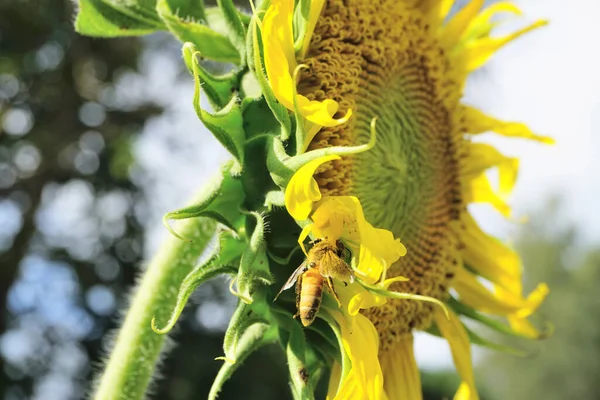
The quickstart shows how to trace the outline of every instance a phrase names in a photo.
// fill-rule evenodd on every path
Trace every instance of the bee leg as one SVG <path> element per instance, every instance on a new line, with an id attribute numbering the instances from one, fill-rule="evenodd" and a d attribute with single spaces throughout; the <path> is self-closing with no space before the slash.
<path id="1" fill-rule="evenodd" d="M 328 286 L 331 291 L 331 292 L 337 303 L 339 308 L 343 307 L 342 306 L 341 302 L 334 288 L 333 281 L 331 277 L 327 277 L 326 280 Z"/>

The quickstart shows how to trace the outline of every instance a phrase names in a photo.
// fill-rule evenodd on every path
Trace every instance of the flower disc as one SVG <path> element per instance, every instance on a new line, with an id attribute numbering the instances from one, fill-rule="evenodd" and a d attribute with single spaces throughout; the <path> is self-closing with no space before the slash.
<path id="1" fill-rule="evenodd" d="M 456 264 L 455 249 L 450 223 L 458 218 L 462 205 L 458 173 L 459 145 L 455 117 L 462 86 L 451 79 L 452 74 L 444 50 L 438 42 L 420 9 L 405 2 L 391 1 L 328 1 L 315 28 L 305 63 L 310 67 L 301 77 L 299 91 L 311 99 L 321 100 L 331 98 L 339 102 L 341 115 L 351 107 L 355 115 L 347 124 L 322 129 L 312 142 L 311 149 L 337 145 L 354 145 L 368 141 L 370 121 L 376 117 L 377 143 L 370 151 L 336 161 L 331 168 L 314 176 L 325 195 L 354 195 L 360 199 L 367 219 L 376 226 L 389 230 L 402 239 L 409 252 L 388 270 L 388 277 L 402 274 L 411 281 L 395 283 L 391 289 L 443 299 Z M 404 333 L 416 328 L 427 328 L 431 321 L 431 304 L 408 300 L 394 300 L 381 307 L 369 309 L 365 313 L 377 327 L 383 346 L 391 344 Z"/>

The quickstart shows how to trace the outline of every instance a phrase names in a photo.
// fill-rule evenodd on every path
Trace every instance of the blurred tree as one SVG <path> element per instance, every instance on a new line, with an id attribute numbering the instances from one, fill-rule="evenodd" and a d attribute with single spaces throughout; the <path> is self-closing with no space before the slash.
<path id="1" fill-rule="evenodd" d="M 600 298 L 597 293 L 600 280 L 600 247 L 584 250 L 579 243 L 576 230 L 562 226 L 557 222 L 560 218 L 558 203 L 554 202 L 540 213 L 533 216 L 518 241 L 530 282 L 546 281 L 552 290 L 541 309 L 542 313 L 555 326 L 555 332 L 551 337 L 539 344 L 539 353 L 526 360 L 503 354 L 495 354 L 482 361 L 486 386 L 496 399 L 530 399 L 541 398 L 549 400 L 580 399 L 600 399 L 600 384 L 596 376 L 600 368 L 600 326 L 595 318 L 600 312 Z"/>
<path id="2" fill-rule="evenodd" d="M 100 338 L 112 323 L 117 299 L 133 282 L 142 249 L 142 230 L 133 213 L 133 200 L 139 201 L 138 189 L 128 178 L 129 163 L 127 137 L 137 132 L 148 117 L 160 112 L 160 107 L 144 101 L 125 110 L 111 106 L 107 95 L 123 72 L 135 69 L 141 45 L 137 40 L 99 41 L 75 35 L 72 28 L 73 3 L 61 0 L 23 1 L 6 0 L 0 3 L 0 216 L 0 308 L 4 311 L 0 319 L 2 375 L 0 379 L 0 389 L 8 398 L 39 397 L 58 385 L 57 398 L 62 394 L 78 396 L 77 390 L 59 389 L 73 386 L 63 382 L 71 375 L 80 391 L 88 369 L 88 360 L 97 361 L 100 356 Z"/>
<path id="3" fill-rule="evenodd" d="M 118 310 L 124 308 L 127 293 L 133 285 L 144 250 L 144 225 L 149 213 L 143 185 L 155 178 L 137 166 L 130 146 L 148 121 L 163 112 L 164 104 L 177 95 L 175 87 L 155 88 L 163 93 L 148 96 L 148 77 L 139 71 L 149 64 L 163 65 L 152 56 L 158 53 L 175 60 L 179 60 L 179 44 L 162 34 L 145 39 L 98 40 L 76 35 L 72 27 L 73 3 L 68 0 L 3 0 L 0 4 L 0 311 L 0 393 L 4 399 L 78 399 L 89 389 L 90 379 L 100 364 L 112 329 L 117 326 Z M 175 349 L 165 361 L 164 379 L 154 392 L 159 399 L 205 398 L 222 361 L 206 361 L 222 355 L 222 336 L 232 305 L 224 301 L 222 280 L 195 295 L 201 305 L 187 310 L 175 339 L 184 345 Z M 283 356 L 274 349 L 267 348 L 252 357 L 226 387 L 221 399 L 286 398 L 289 394 Z M 191 79 L 181 64 L 176 72 L 191 86 Z M 165 155 L 176 159 L 176 148 L 163 148 Z"/>

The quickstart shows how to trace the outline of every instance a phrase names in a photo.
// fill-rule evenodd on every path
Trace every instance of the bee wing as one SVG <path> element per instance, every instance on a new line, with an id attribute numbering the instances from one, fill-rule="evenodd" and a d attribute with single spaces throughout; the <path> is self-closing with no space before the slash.
<path id="1" fill-rule="evenodd" d="M 297 281 L 298 277 L 308 270 L 308 265 L 307 261 L 305 261 L 294 271 L 280 290 L 275 297 L 273 301 L 276 301 L 279 296 L 283 291 L 288 289 L 292 287 L 295 283 Z"/>

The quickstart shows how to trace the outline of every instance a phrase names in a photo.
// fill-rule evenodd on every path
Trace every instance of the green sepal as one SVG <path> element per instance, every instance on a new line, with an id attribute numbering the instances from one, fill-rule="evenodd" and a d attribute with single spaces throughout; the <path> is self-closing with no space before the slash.
<path id="1" fill-rule="evenodd" d="M 249 140 L 258 136 L 267 135 L 271 135 L 276 136 L 280 134 L 281 126 L 272 113 L 265 101 L 263 97 L 256 98 L 246 97 L 242 102 L 242 106 L 244 122 L 244 129 Z M 264 158 L 261 163 L 264 165 Z"/>
<path id="2" fill-rule="evenodd" d="M 245 64 L 245 56 L 246 48 L 245 44 L 246 34 L 246 29 L 240 17 L 239 12 L 231 0 L 217 0 L 217 4 L 221 10 L 224 22 L 228 29 L 228 33 L 227 37 L 237 50 L 240 58 L 240 64 Z"/>
<path id="3" fill-rule="evenodd" d="M 226 106 L 231 100 L 237 88 L 238 82 L 238 77 L 236 72 L 231 72 L 220 76 L 216 76 L 207 71 L 199 62 L 196 69 L 202 87 L 211 105 L 215 110 L 219 110 Z M 182 46 L 183 59 L 190 73 L 194 74 L 194 63 L 198 60 L 194 60 L 194 54 L 200 54 L 195 45 L 191 42 L 187 42 Z"/>
<path id="4" fill-rule="evenodd" d="M 159 328 L 154 317 L 151 322 L 151 326 L 154 332 L 158 334 L 163 334 L 167 333 L 173 328 L 185 306 L 189 298 L 196 288 L 207 281 L 219 275 L 226 274 L 234 274 L 238 271 L 235 266 L 230 265 L 220 262 L 219 258 L 220 252 L 230 252 L 232 249 L 226 249 L 225 245 L 232 242 L 218 240 L 220 244 L 210 257 L 191 271 L 183 280 L 180 286 L 176 303 L 169 319 L 164 327 Z"/>
<path id="5" fill-rule="evenodd" d="M 284 192 L 280 190 L 276 190 L 272 191 L 269 191 L 266 195 L 265 200 L 265 204 L 264 204 L 267 208 L 268 210 L 272 210 L 274 206 L 275 207 L 284 207 L 285 205 L 285 199 Z"/>
<path id="6" fill-rule="evenodd" d="M 177 220 L 200 217 L 208 217 L 222 224 L 235 231 L 237 230 L 241 216 L 240 207 L 244 199 L 244 194 L 241 183 L 238 179 L 230 175 L 231 167 L 231 163 L 227 163 L 222 169 L 220 174 L 207 187 L 204 198 L 194 204 L 175 211 L 170 212 L 164 215 L 163 222 L 167 228 L 172 234 L 181 239 L 186 240 L 171 228 L 168 222 L 171 220 Z"/>
<path id="7" fill-rule="evenodd" d="M 369 142 L 362 145 L 352 146 L 334 146 L 310 151 L 282 160 L 282 161 L 292 172 L 296 172 L 301 167 L 309 162 L 325 156 L 332 155 L 346 156 L 361 153 L 372 149 L 376 143 L 376 119 L 374 118 L 371 123 L 370 135 Z"/>
<path id="8" fill-rule="evenodd" d="M 223 343 L 224 356 L 219 358 L 227 361 L 227 362 L 232 364 L 237 362 L 238 344 L 241 338 L 248 329 L 255 325 L 262 325 L 261 331 L 269 328 L 269 322 L 254 309 L 254 305 L 249 305 L 241 301 L 239 301 L 235 311 L 230 320 L 229 326 L 225 333 Z"/>
<path id="9" fill-rule="evenodd" d="M 277 190 L 278 186 L 274 183 L 267 165 L 269 156 L 268 153 L 269 144 L 274 137 L 268 133 L 250 138 L 246 143 L 245 150 L 245 154 L 250 154 L 253 156 L 247 158 L 244 167 L 244 173 L 241 177 L 242 182 L 246 196 L 245 207 L 249 210 L 255 210 L 264 209 L 265 197 L 268 192 L 272 190 Z"/>
<path id="10" fill-rule="evenodd" d="M 202 57 L 216 61 L 239 64 L 240 60 L 239 55 L 236 49 L 231 43 L 227 37 L 205 25 L 197 18 L 196 14 L 181 14 L 181 9 L 177 8 L 178 0 L 158 0 L 156 9 L 160 17 L 169 29 L 180 41 L 193 43 L 201 53 Z"/>
<path id="11" fill-rule="evenodd" d="M 294 26 L 294 48 L 296 55 L 299 55 L 302 51 L 306 34 L 308 23 L 310 15 L 311 0 L 299 0 L 296 6 L 294 13 L 293 28 Z"/>
<path id="12" fill-rule="evenodd" d="M 242 333 L 241 331 L 235 347 L 235 360 L 224 358 L 224 363 L 218 373 L 214 380 L 209 393 L 208 399 L 212 400 L 216 399 L 223 385 L 232 375 L 248 356 L 261 347 L 268 344 L 274 343 L 276 340 L 275 329 L 264 323 L 257 322 L 247 326 L 247 327 Z"/>
<path id="13" fill-rule="evenodd" d="M 201 84 L 199 63 L 196 57 L 198 53 L 192 54 L 192 66 L 195 86 L 193 102 L 197 116 L 202 121 L 206 128 L 210 130 L 218 141 L 232 154 L 237 161 L 237 165 L 232 170 L 233 173 L 240 173 L 244 162 L 244 147 L 246 138 L 243 126 L 243 118 L 241 109 L 238 103 L 238 99 L 234 96 L 225 107 L 218 111 L 212 114 L 202 109 L 200 99 Z"/>
<path id="14" fill-rule="evenodd" d="M 285 141 L 291 136 L 292 126 L 288 110 L 285 106 L 278 102 L 271 88 L 268 83 L 265 71 L 263 69 L 261 54 L 261 48 L 258 36 L 261 32 L 257 28 L 257 16 L 254 16 L 249 28 L 250 30 L 248 37 L 252 37 L 252 44 L 248 46 L 251 55 L 248 59 L 252 59 L 251 68 L 255 73 L 257 81 L 261 89 L 266 102 L 275 117 L 280 124 L 281 129 L 280 140 Z"/>
<path id="15" fill-rule="evenodd" d="M 254 212 L 248 212 L 248 219 L 254 218 L 255 222 L 249 242 L 241 258 L 238 275 L 236 279 L 237 287 L 237 291 L 233 292 L 237 296 L 245 303 L 250 304 L 254 302 L 254 298 L 255 292 L 259 286 L 266 285 L 270 285 L 274 282 L 269 269 L 268 258 L 266 252 L 266 244 L 264 236 L 265 224 L 264 218 L 260 213 Z"/>
<path id="16" fill-rule="evenodd" d="M 263 94 L 260 86 L 255 75 L 252 71 L 248 71 L 243 74 L 241 79 L 240 86 L 240 97 L 243 97 L 242 104 L 242 108 L 245 112 L 247 105 L 245 102 L 253 102 L 259 99 L 263 100 L 262 99 Z M 273 118 L 270 111 L 269 112 L 269 116 Z"/>
<path id="17" fill-rule="evenodd" d="M 470 307 L 461 303 L 451 296 L 446 303 L 454 312 L 484 325 L 497 332 L 510 336 L 528 339 L 531 339 L 531 337 L 521 334 L 515 331 L 509 326 L 496 319 L 484 315 Z"/>
<path id="18" fill-rule="evenodd" d="M 152 2 L 126 2 L 111 0 L 80 0 L 78 3 L 78 11 L 75 23 L 75 28 L 78 33 L 89 36 L 102 37 L 137 36 L 144 35 L 166 28 L 155 12 Z"/>
<path id="19" fill-rule="evenodd" d="M 316 159 L 329 155 L 351 155 L 370 150 L 376 144 L 376 118 L 371 121 L 371 134 L 369 142 L 365 144 L 356 146 L 336 146 L 309 151 L 292 157 L 288 155 L 282 142 L 279 138 L 273 138 L 266 143 L 267 147 L 267 166 L 271 174 L 273 180 L 280 188 L 285 189 L 289 181 L 295 172 L 307 163 Z"/>
<path id="20" fill-rule="evenodd" d="M 287 186 L 287 184 L 293 175 L 295 171 L 293 168 L 296 165 L 287 165 L 290 161 L 291 157 L 288 155 L 282 142 L 279 138 L 275 137 L 270 139 L 266 142 L 267 152 L 267 167 L 270 173 L 273 182 L 283 189 Z"/>

